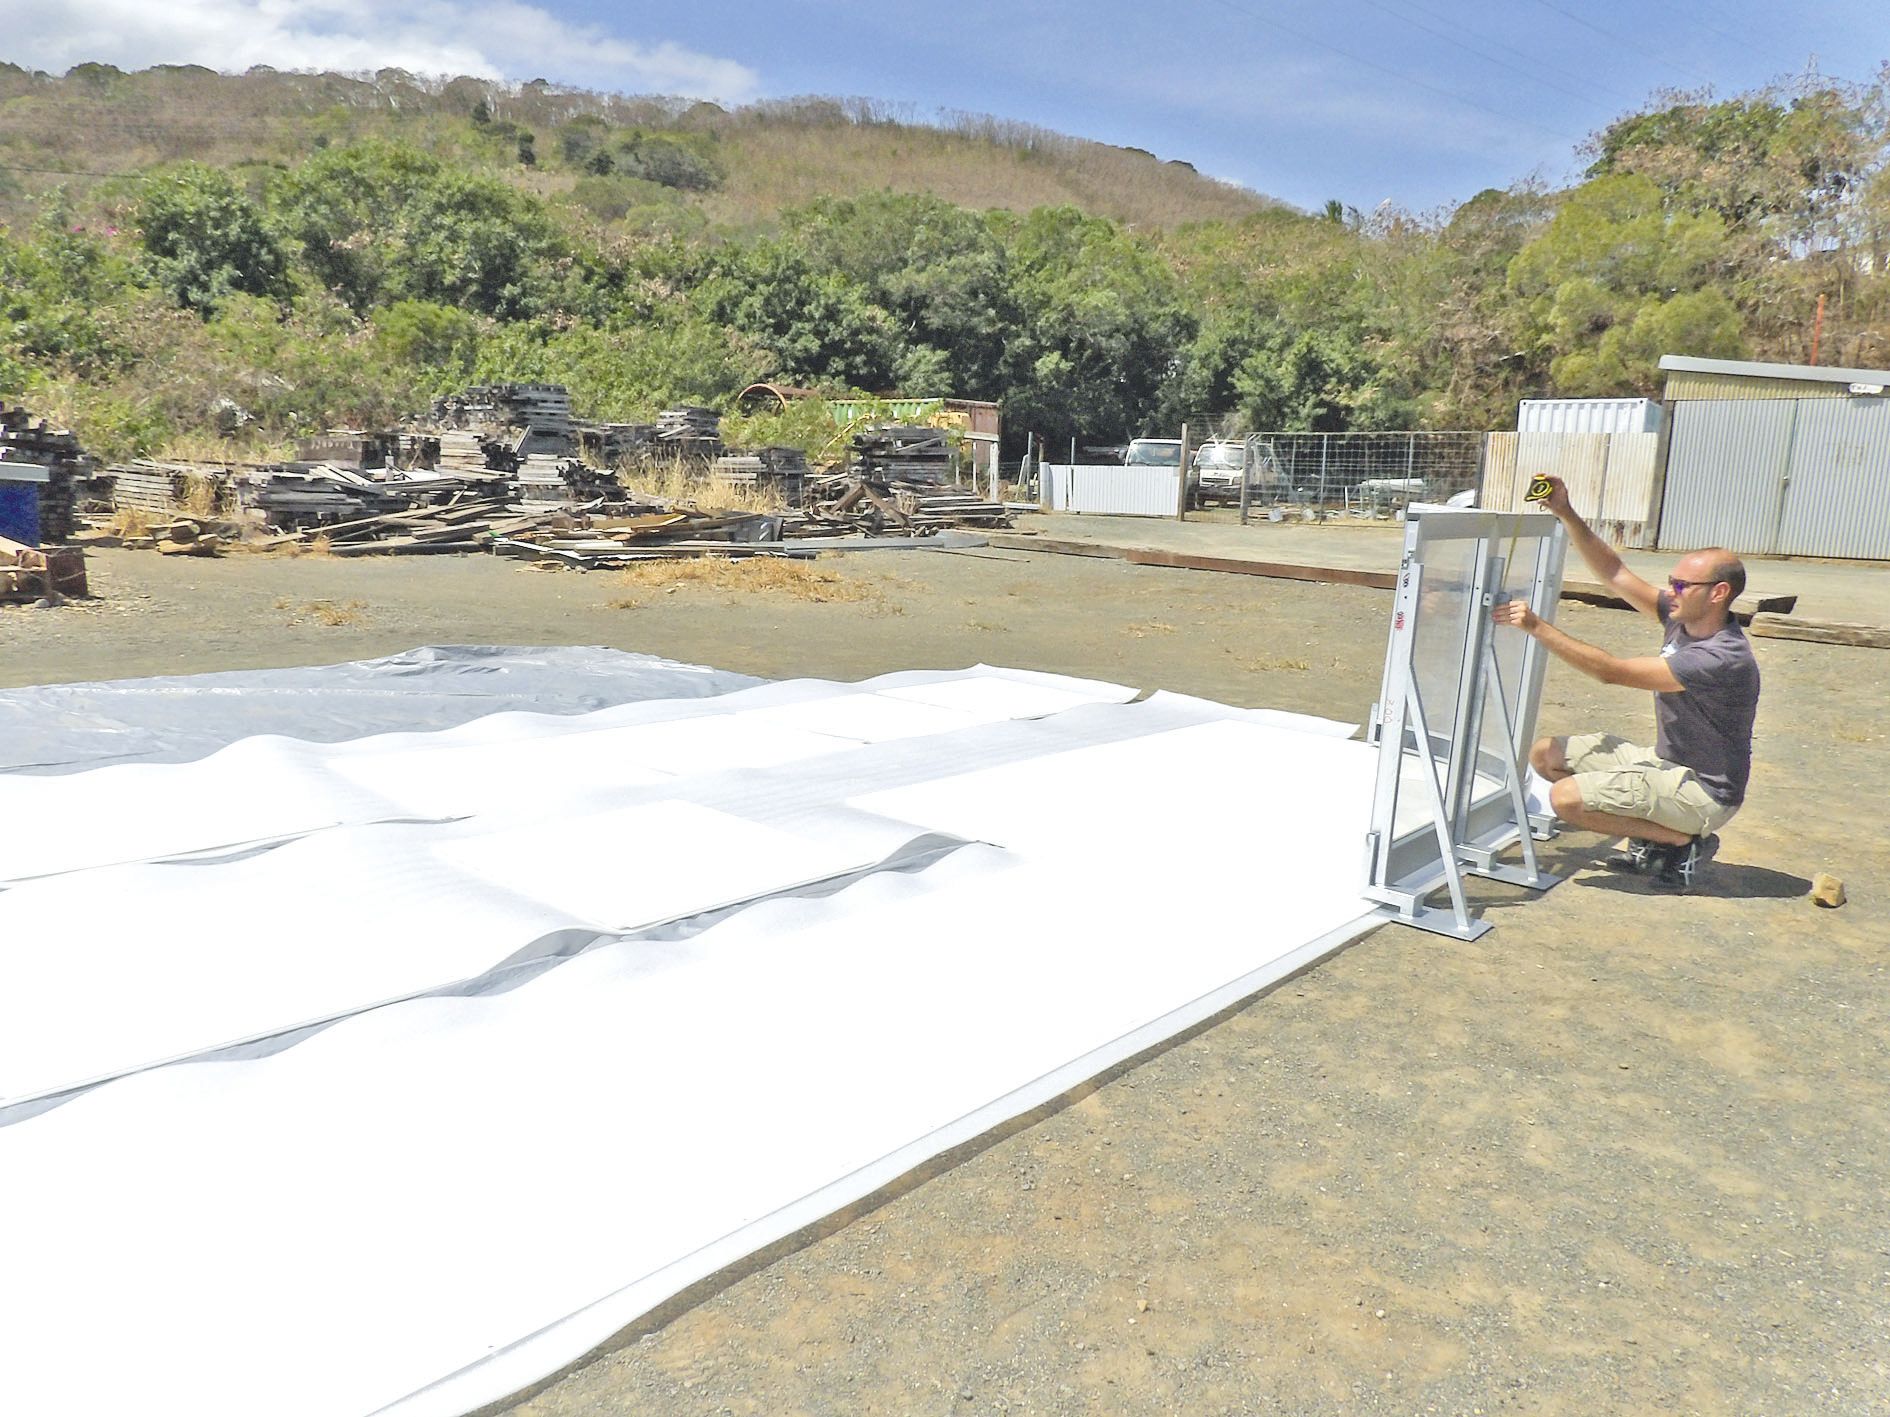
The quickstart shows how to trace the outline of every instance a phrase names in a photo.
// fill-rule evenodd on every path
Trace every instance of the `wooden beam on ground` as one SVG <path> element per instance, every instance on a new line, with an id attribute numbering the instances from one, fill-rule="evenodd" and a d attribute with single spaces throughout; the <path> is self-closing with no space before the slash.
<path id="1" fill-rule="evenodd" d="M 1780 614 L 1763 613 L 1753 616 L 1749 629 L 1756 636 L 1860 647 L 1890 649 L 1890 627 L 1796 618 Z"/>
<path id="2" fill-rule="evenodd" d="M 1006 549 L 1123 560 L 1133 564 L 1250 575 L 1304 581 L 1354 585 L 1377 589 L 1395 589 L 1397 573 L 1362 568 L 1195 555 L 1170 551 L 1023 535 L 991 534 L 988 539 L 989 546 Z M 1749 590 L 1742 596 L 1735 614 L 1744 622 L 1761 613 L 1783 616 L 1796 607 L 1797 594 Z M 1594 582 L 1569 581 L 1564 584 L 1561 597 L 1616 608 L 1633 608 L 1610 588 Z"/>

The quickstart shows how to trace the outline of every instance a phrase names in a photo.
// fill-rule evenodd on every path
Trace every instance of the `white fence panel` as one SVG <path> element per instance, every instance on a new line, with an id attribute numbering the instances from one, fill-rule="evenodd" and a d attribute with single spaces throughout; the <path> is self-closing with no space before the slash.
<path id="1" fill-rule="evenodd" d="M 1042 502 L 1046 510 L 1151 517 L 1175 517 L 1178 509 L 1180 468 L 1139 466 L 1068 464 L 1045 464 L 1042 470 Z"/>

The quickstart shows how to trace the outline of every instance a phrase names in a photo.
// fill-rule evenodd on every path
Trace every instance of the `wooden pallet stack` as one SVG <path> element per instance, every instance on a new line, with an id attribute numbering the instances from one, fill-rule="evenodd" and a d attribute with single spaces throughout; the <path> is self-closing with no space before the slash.
<path id="1" fill-rule="evenodd" d="M 644 454 L 655 440 L 657 427 L 653 424 L 605 423 L 576 420 L 575 425 L 579 454 L 605 466 L 614 466 Z"/>
<path id="2" fill-rule="evenodd" d="M 627 495 L 613 472 L 590 466 L 579 458 L 549 454 L 529 454 L 521 460 L 517 476 L 520 499 L 527 503 L 555 503 L 565 505 L 578 505 L 600 501 L 620 503 Z"/>
<path id="3" fill-rule="evenodd" d="M 710 479 L 717 487 L 740 492 L 772 491 L 786 507 L 798 507 L 804 504 L 808 469 L 805 451 L 795 447 L 769 446 L 747 454 L 726 454 L 715 459 L 710 466 Z"/>
<path id="4" fill-rule="evenodd" d="M 693 405 L 665 410 L 658 416 L 652 451 L 708 460 L 720 451 L 720 415 L 711 409 Z"/>
<path id="5" fill-rule="evenodd" d="M 943 484 L 951 482 L 953 459 L 946 432 L 940 429 L 899 425 L 872 425 L 855 434 L 852 440 L 853 467 L 865 480 L 879 484 Z"/>
<path id="6" fill-rule="evenodd" d="M 36 418 L 24 408 L 0 404 L 0 459 L 46 468 L 48 479 L 39 485 L 38 508 L 39 533 L 42 543 L 59 544 L 72 536 L 77 495 L 96 470 L 97 464 L 83 449 L 73 433 Z"/>

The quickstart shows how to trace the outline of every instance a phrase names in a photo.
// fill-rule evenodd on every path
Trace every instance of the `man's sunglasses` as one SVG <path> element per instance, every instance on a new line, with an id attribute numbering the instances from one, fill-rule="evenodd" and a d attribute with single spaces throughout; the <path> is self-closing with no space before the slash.
<path id="1" fill-rule="evenodd" d="M 1687 580 L 1676 577 L 1669 577 L 1667 583 L 1676 594 L 1684 593 L 1686 589 L 1698 586 L 1709 586 L 1720 583 L 1714 580 Z"/>

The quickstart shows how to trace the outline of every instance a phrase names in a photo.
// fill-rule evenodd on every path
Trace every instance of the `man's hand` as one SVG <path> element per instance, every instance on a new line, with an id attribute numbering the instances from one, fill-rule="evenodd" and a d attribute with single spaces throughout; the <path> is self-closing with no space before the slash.
<path id="1" fill-rule="evenodd" d="M 1492 611 L 1492 621 L 1498 625 L 1509 625 L 1531 635 L 1542 622 L 1532 611 L 1526 602 L 1519 599 L 1511 599 L 1495 605 Z"/>
<path id="2" fill-rule="evenodd" d="M 1548 495 L 1536 504 L 1559 517 L 1568 512 L 1571 506 L 1567 487 L 1563 479 L 1550 475 L 1544 475 L 1543 480 L 1549 483 L 1551 489 Z"/>

